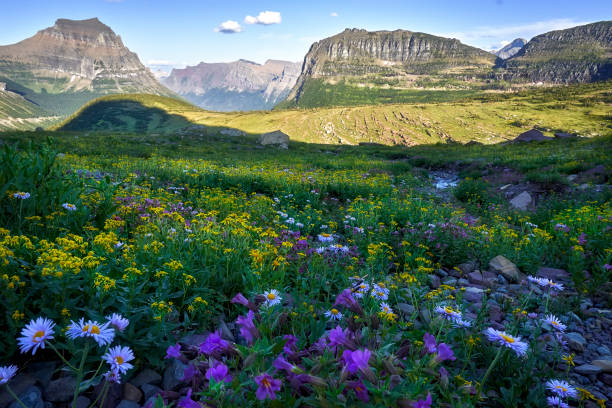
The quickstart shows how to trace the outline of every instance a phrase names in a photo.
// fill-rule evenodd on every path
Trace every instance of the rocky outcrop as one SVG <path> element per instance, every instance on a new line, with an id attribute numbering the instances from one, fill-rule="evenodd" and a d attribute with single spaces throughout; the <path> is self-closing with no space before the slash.
<path id="1" fill-rule="evenodd" d="M 206 109 L 219 111 L 252 110 L 270 109 L 277 103 L 285 99 L 294 85 L 299 74 L 300 64 L 291 62 L 274 60 L 268 60 L 262 65 L 244 60 L 227 63 L 203 63 L 182 69 L 173 69 L 171 74 L 162 81 L 167 87 L 199 106 Z"/>
<path id="2" fill-rule="evenodd" d="M 517 38 L 510 43 L 506 45 L 500 49 L 494 52 L 494 54 L 501 59 L 507 59 L 517 54 L 528 41 L 522 38 Z"/>
<path id="3" fill-rule="evenodd" d="M 535 37 L 526 44 L 517 54 L 501 63 L 500 77 L 506 80 L 525 80 L 533 82 L 565 83 L 589 82 L 612 79 L 612 21 L 604 21 L 568 29 L 549 32 Z"/>
<path id="4" fill-rule="evenodd" d="M 140 61 L 137 55 L 129 50 L 123 43 L 120 37 L 107 26 L 95 18 L 86 20 L 58 19 L 52 27 L 41 30 L 33 36 L 18 43 L 0 47 L 0 77 L 4 77 L 35 92 L 51 93 L 90 92 L 98 94 L 117 93 L 149 93 L 163 95 L 172 95 L 170 91 L 160 85 L 152 74 Z"/>
<path id="5" fill-rule="evenodd" d="M 423 74 L 436 73 L 453 68 L 491 68 L 496 58 L 493 54 L 480 49 L 463 44 L 458 40 L 403 30 L 370 32 L 362 29 L 348 29 L 336 35 L 313 43 L 304 59 L 300 76 L 288 99 L 298 100 L 303 86 L 307 78 L 315 78 L 335 76 L 362 75 L 376 73 L 384 74 L 397 69 L 409 74 Z"/>

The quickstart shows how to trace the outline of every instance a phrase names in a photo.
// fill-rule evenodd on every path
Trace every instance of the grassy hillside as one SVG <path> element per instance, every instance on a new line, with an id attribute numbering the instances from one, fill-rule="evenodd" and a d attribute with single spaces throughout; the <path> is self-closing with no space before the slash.
<path id="1" fill-rule="evenodd" d="M 520 133 L 536 126 L 546 132 L 565 131 L 590 136 L 610 133 L 610 108 L 612 101 L 608 83 L 567 87 L 546 89 L 512 94 L 490 94 L 477 99 L 431 104 L 394 104 L 375 106 L 366 106 L 236 113 L 209 112 L 175 99 L 148 95 L 117 95 L 100 98 L 89 103 L 57 128 L 63 130 L 141 132 L 169 133 L 194 124 L 206 125 L 206 134 L 215 134 L 226 128 L 237 129 L 248 134 L 258 134 L 279 129 L 286 133 L 295 141 L 334 144 L 356 144 L 361 142 L 410 145 L 452 141 L 464 142 L 475 140 L 484 143 L 492 143 L 514 138 Z"/>
<path id="2" fill-rule="evenodd" d="M 43 108 L 33 103 L 16 93 L 6 90 L 0 84 L 0 131 L 19 129 L 29 129 L 41 126 L 46 126 L 55 122 L 60 119 L 54 116 Z"/>

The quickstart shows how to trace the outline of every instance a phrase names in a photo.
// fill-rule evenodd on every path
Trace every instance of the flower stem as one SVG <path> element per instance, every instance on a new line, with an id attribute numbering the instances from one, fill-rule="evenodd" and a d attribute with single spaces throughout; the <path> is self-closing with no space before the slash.
<path id="1" fill-rule="evenodd" d="M 78 369 L 68 362 L 54 345 L 50 343 L 47 343 L 47 345 L 49 345 L 51 349 L 55 351 L 55 352 L 60 358 L 63 362 L 65 364 L 71 369 L 74 371 L 78 371 L 76 370 Z"/>
<path id="2" fill-rule="evenodd" d="M 503 351 L 503 347 L 500 347 L 494 359 L 488 368 L 483 377 L 480 383 L 478 395 L 481 396 L 484 385 L 486 381 L 492 370 L 497 363 Z"/>
<path id="3" fill-rule="evenodd" d="M 5 385 L 8 392 L 14 399 L 22 408 L 28 408 L 20 399 L 12 390 L 9 386 L 7 382 Z"/>
<path id="4" fill-rule="evenodd" d="M 79 394 L 80 386 L 82 380 L 84 375 L 83 369 L 85 364 L 89 349 L 89 341 L 87 341 L 83 350 L 81 361 L 79 367 L 77 371 L 77 378 L 72 404 L 72 408 L 76 408 L 76 402 Z"/>

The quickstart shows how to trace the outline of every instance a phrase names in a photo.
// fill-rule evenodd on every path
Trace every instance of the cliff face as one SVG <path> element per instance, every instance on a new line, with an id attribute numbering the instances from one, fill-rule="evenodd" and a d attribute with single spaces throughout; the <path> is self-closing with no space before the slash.
<path id="1" fill-rule="evenodd" d="M 530 41 L 514 56 L 503 62 L 502 66 L 502 77 L 507 80 L 527 80 L 537 82 L 565 83 L 598 81 L 612 78 L 612 21 L 604 21 L 568 29 L 549 32 L 535 37 Z"/>
<path id="2" fill-rule="evenodd" d="M 285 61 L 269 60 L 263 65 L 244 60 L 227 63 L 203 63 L 183 69 L 174 69 L 171 74 L 162 81 L 167 87 L 194 103 L 206 109 L 220 111 L 269 109 L 278 102 L 285 99 L 296 81 L 299 74 L 300 64 Z"/>
<path id="3" fill-rule="evenodd" d="M 493 53 L 502 59 L 507 59 L 517 54 L 527 42 L 527 40 L 521 38 L 517 38 L 510 43 L 506 45 L 502 48 L 498 50 Z"/>
<path id="4" fill-rule="evenodd" d="M 110 28 L 95 18 L 86 20 L 76 20 L 58 19 L 54 26 L 42 30 L 33 36 L 16 44 L 0 47 L 0 77 L 5 77 L 36 92 L 56 93 L 86 91 L 99 94 L 110 93 L 143 92 L 164 95 L 171 94 L 168 90 L 159 84 L 152 74 L 140 61 L 137 55 L 124 46 L 120 37 L 113 32 Z"/>
<path id="5" fill-rule="evenodd" d="M 491 68 L 494 64 L 496 57 L 492 54 L 476 48 L 462 44 L 459 40 L 402 30 L 370 32 L 358 29 L 347 29 L 341 33 L 317 42 L 312 45 L 303 62 L 301 74 L 289 98 L 299 99 L 302 86 L 307 79 L 335 76 L 382 74 L 400 71 L 405 74 L 434 74 L 451 69 L 472 69 Z"/>

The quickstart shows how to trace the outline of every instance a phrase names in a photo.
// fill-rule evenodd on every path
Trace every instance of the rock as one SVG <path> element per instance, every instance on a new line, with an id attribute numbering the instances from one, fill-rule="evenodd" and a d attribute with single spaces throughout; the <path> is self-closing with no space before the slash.
<path id="1" fill-rule="evenodd" d="M 574 370 L 579 373 L 583 375 L 594 375 L 598 374 L 602 372 L 602 368 L 598 366 L 589 364 L 584 364 L 586 365 L 577 366 Z"/>
<path id="2" fill-rule="evenodd" d="M 563 132 L 557 132 L 553 134 L 556 139 L 566 139 L 577 138 L 577 135 Z"/>
<path id="3" fill-rule="evenodd" d="M 46 388 L 50 381 L 55 371 L 58 362 L 48 361 L 50 362 L 35 362 L 28 365 L 27 373 L 31 375 L 37 379 L 42 387 L 42 389 Z"/>
<path id="4" fill-rule="evenodd" d="M 611 387 L 612 387 L 612 374 L 609 374 L 605 373 L 601 375 L 600 374 L 600 378 L 603 383 Z"/>
<path id="5" fill-rule="evenodd" d="M 16 395 L 20 395 L 37 382 L 36 378 L 28 374 L 22 373 L 16 375 L 9 383 L 12 390 Z M 6 407 L 15 400 L 8 392 L 4 386 L 0 386 L 0 407 Z"/>
<path id="6" fill-rule="evenodd" d="M 79 396 L 77 399 L 76 404 L 76 408 L 88 408 L 91 404 L 91 400 L 88 398 L 83 396 Z"/>
<path id="7" fill-rule="evenodd" d="M 28 408 L 44 408 L 44 402 L 42 398 L 42 394 L 40 389 L 35 386 L 29 386 L 25 391 L 19 394 L 19 398 L 24 405 Z M 9 408 L 24 408 L 18 401 L 13 401 L 9 406 Z"/>
<path id="8" fill-rule="evenodd" d="M 231 342 L 235 342 L 235 339 L 231 331 L 228 327 L 228 326 L 222 318 L 219 322 L 219 329 L 221 330 L 221 334 L 222 338 Z"/>
<path id="9" fill-rule="evenodd" d="M 510 205 L 515 208 L 523 211 L 527 210 L 530 205 L 531 205 L 533 200 L 530 194 L 526 191 L 524 191 L 516 196 L 510 200 Z"/>
<path id="10" fill-rule="evenodd" d="M 143 396 L 143 395 L 142 391 L 133 385 L 128 382 L 124 384 L 123 389 L 123 398 L 130 401 L 139 402 Z"/>
<path id="11" fill-rule="evenodd" d="M 604 359 L 599 359 L 592 361 L 592 364 L 596 366 L 601 368 L 602 371 L 608 373 L 612 373 L 612 357 Z"/>
<path id="12" fill-rule="evenodd" d="M 76 378 L 71 376 L 66 376 L 55 380 L 51 381 L 44 391 L 44 396 L 45 400 L 52 402 L 67 402 L 72 400 L 76 385 Z"/>
<path id="13" fill-rule="evenodd" d="M 457 282 L 457 279 L 453 277 L 447 277 L 442 280 L 442 283 L 449 286 L 456 286 Z"/>
<path id="14" fill-rule="evenodd" d="M 612 356 L 612 353 L 608 347 L 604 345 L 597 347 L 597 353 L 602 356 Z"/>
<path id="15" fill-rule="evenodd" d="M 497 322 L 501 322 L 503 319 L 504 315 L 502 312 L 500 307 L 496 305 L 490 305 L 488 313 L 489 313 L 489 317 L 492 321 Z"/>
<path id="16" fill-rule="evenodd" d="M 565 338 L 569 345 L 571 349 L 580 352 L 584 351 L 585 346 L 587 342 L 586 341 L 582 335 L 576 332 L 570 332 L 565 334 Z"/>
<path id="17" fill-rule="evenodd" d="M 164 372 L 162 383 L 163 389 L 169 391 L 174 390 L 179 384 L 183 383 L 184 372 L 187 367 L 188 366 L 176 359 L 172 359 L 172 360 Z"/>
<path id="18" fill-rule="evenodd" d="M 458 279 L 457 283 L 459 287 L 464 287 L 469 285 L 470 283 L 467 279 L 461 278 L 459 279 Z"/>
<path id="19" fill-rule="evenodd" d="M 495 274 L 488 271 L 482 271 L 476 270 L 467 274 L 468 281 L 474 284 L 491 287 L 495 279 Z"/>
<path id="20" fill-rule="evenodd" d="M 154 385 L 149 384 L 145 384 L 143 385 L 142 385 L 141 389 L 144 395 L 144 400 L 147 401 L 152 397 L 154 397 L 158 395 L 162 390 L 158 387 Z"/>
<path id="21" fill-rule="evenodd" d="M 516 266 L 516 265 L 509 261 L 508 259 L 501 255 L 498 255 L 489 262 L 490 269 L 498 273 L 502 274 L 505 278 L 511 282 L 517 282 L 520 280 L 521 276 L 520 272 Z"/>
<path id="22" fill-rule="evenodd" d="M 427 275 L 427 277 L 429 281 L 429 285 L 434 289 L 436 289 L 440 287 L 441 283 L 440 279 L 437 275 L 429 274 L 431 275 Z"/>
<path id="23" fill-rule="evenodd" d="M 155 371 L 148 368 L 145 368 L 129 382 L 136 387 L 140 387 L 145 384 L 153 384 L 158 385 L 162 382 L 162 377 Z M 199 345 L 201 342 L 196 344 Z"/>
<path id="24" fill-rule="evenodd" d="M 122 400 L 117 406 L 116 408 L 140 408 L 140 405 L 137 403 L 132 401 L 126 400 Z"/>
<path id="25" fill-rule="evenodd" d="M 152 397 L 148 399 L 147 399 L 141 408 L 151 408 L 155 407 L 155 403 L 157 399 L 157 397 Z"/>
<path id="26" fill-rule="evenodd" d="M 535 275 L 538 277 L 546 278 L 556 282 L 562 282 L 566 283 L 571 281 L 571 275 L 566 271 L 562 269 L 553 268 L 547 267 L 540 267 Z"/>
<path id="27" fill-rule="evenodd" d="M 464 292 L 463 295 L 464 299 L 468 301 L 473 303 L 481 301 L 484 291 L 483 289 L 472 287 L 466 287 Z"/>
<path id="28" fill-rule="evenodd" d="M 395 306 L 397 306 L 398 310 L 404 314 L 405 315 L 412 315 L 415 311 L 415 309 L 413 305 L 405 303 L 399 303 Z"/>
<path id="29" fill-rule="evenodd" d="M 522 133 L 513 140 L 513 142 L 527 142 L 542 141 L 551 140 L 551 138 L 544 136 L 543 133 L 535 129 L 532 129 L 528 131 L 523 133 Z"/>
<path id="30" fill-rule="evenodd" d="M 463 263 L 457 266 L 463 273 L 464 274 L 468 274 L 476 269 L 477 265 L 476 262 L 472 261 L 470 262 Z"/>
<path id="31" fill-rule="evenodd" d="M 190 334 L 180 339 L 179 342 L 180 344 L 188 346 L 199 347 L 199 345 L 205 341 L 208 335 L 206 334 Z"/>
<path id="32" fill-rule="evenodd" d="M 284 149 L 288 149 L 289 141 L 289 136 L 279 130 L 267 133 L 266 133 L 259 136 L 258 143 L 263 146 L 272 145 Z"/>

